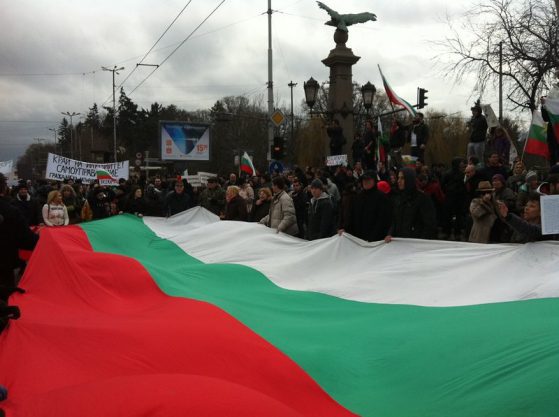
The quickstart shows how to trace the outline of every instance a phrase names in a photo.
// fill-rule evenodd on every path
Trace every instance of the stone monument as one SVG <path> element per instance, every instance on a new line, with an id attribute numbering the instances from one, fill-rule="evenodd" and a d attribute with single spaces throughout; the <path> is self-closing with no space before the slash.
<path id="1" fill-rule="evenodd" d="M 347 141 L 344 147 L 344 153 L 351 155 L 351 146 L 353 141 L 354 131 L 353 100 L 352 67 L 361 57 L 354 55 L 351 49 L 346 46 L 348 38 L 348 26 L 358 23 L 363 23 L 367 21 L 375 21 L 377 16 L 371 13 L 347 14 L 341 14 L 329 8 L 321 2 L 317 2 L 319 7 L 327 11 L 330 16 L 331 20 L 324 24 L 336 27 L 334 35 L 334 40 L 336 46 L 322 62 L 330 69 L 328 104 L 328 111 L 333 119 L 337 119 L 343 129 L 345 137 Z"/>

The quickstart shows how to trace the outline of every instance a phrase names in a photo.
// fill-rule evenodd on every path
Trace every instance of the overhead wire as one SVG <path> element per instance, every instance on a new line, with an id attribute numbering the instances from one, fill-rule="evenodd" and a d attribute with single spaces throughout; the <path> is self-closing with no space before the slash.
<path id="1" fill-rule="evenodd" d="M 157 71 L 166 61 L 170 59 L 183 44 L 189 40 L 192 36 L 211 16 L 223 5 L 226 0 L 222 0 L 204 19 L 172 52 L 149 74 L 128 94 L 131 95 L 135 91 Z"/>
<path id="2" fill-rule="evenodd" d="M 121 88 L 124 84 L 136 70 L 140 64 L 142 64 L 146 58 L 169 30 L 182 14 L 190 4 L 193 0 L 189 0 L 187 3 L 167 27 L 157 40 L 145 54 L 140 61 L 120 84 L 117 88 L 117 90 Z"/>

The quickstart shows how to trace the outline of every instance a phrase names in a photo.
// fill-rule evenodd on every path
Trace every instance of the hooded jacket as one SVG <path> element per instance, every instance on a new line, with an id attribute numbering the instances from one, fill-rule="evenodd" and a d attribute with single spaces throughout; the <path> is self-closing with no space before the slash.
<path id="1" fill-rule="evenodd" d="M 395 195 L 394 200 L 393 221 L 391 235 L 395 237 L 426 239 L 432 239 L 436 238 L 436 218 L 435 209 L 432 200 L 422 192 L 417 189 L 416 182 L 416 174 L 414 170 L 410 168 L 403 168 L 401 172 L 403 173 L 405 185 L 404 190 L 400 190 Z"/>
<path id="2" fill-rule="evenodd" d="M 312 240 L 329 237 L 334 234 L 334 221 L 333 206 L 331 198 L 326 192 L 324 192 L 316 199 L 313 197 L 310 201 L 308 212 L 308 218 L 307 239 Z"/>

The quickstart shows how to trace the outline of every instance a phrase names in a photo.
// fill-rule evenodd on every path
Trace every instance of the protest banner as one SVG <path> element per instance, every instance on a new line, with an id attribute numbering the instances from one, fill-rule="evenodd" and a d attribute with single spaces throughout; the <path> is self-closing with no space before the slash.
<path id="1" fill-rule="evenodd" d="M 8 177 L 12 174 L 13 168 L 13 160 L 8 160 L 10 161 L 0 161 L 0 173 L 4 174 L 7 178 Z"/>
<path id="2" fill-rule="evenodd" d="M 120 178 L 129 179 L 129 161 L 121 161 L 114 163 L 100 164 L 75 160 L 58 155 L 50 153 L 48 155 L 46 174 L 45 175 L 46 179 L 61 181 L 65 179 L 81 180 L 84 183 L 90 183 L 99 178 L 104 183 L 101 185 L 117 185 Z"/>
<path id="3" fill-rule="evenodd" d="M 547 196 L 542 196 L 540 200 L 541 208 L 542 235 L 546 235 L 555 234 L 559 234 L 559 195 L 549 195 Z"/>
<path id="4" fill-rule="evenodd" d="M 347 155 L 345 154 L 343 155 L 336 155 L 328 156 L 326 160 L 326 165 L 329 166 L 339 166 L 341 165 L 346 166 L 347 164 Z"/>

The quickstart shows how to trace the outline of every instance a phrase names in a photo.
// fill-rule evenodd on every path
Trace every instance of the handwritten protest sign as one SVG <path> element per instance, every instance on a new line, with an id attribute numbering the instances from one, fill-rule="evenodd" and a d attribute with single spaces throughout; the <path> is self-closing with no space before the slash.
<path id="1" fill-rule="evenodd" d="M 75 160 L 58 155 L 49 153 L 47 162 L 46 179 L 61 181 L 65 179 L 69 179 L 80 180 L 85 183 L 90 183 L 98 178 L 98 172 L 104 171 L 105 177 L 109 176 L 115 179 L 117 185 L 120 178 L 129 179 L 129 161 L 122 161 L 114 163 L 101 164 L 97 163 L 92 163 Z M 114 184 L 113 180 L 109 183 Z"/>

